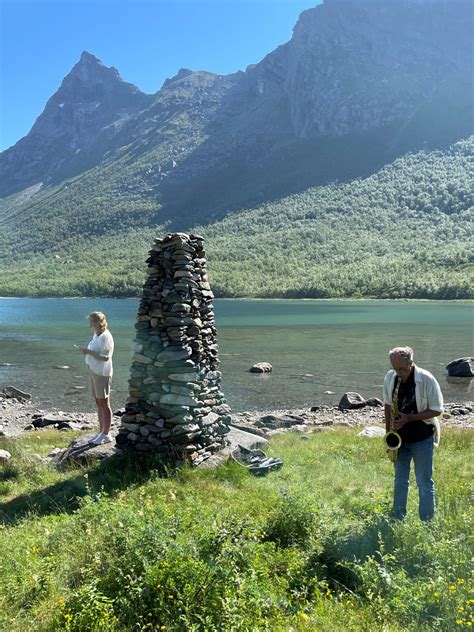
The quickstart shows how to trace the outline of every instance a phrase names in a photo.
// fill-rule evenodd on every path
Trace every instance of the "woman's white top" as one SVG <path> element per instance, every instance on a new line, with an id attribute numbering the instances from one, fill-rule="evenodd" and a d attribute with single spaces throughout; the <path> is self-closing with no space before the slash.
<path id="1" fill-rule="evenodd" d="M 90 354 L 85 355 L 85 361 L 93 373 L 103 376 L 112 376 L 113 372 L 112 359 L 114 348 L 114 343 L 112 335 L 108 329 L 107 329 L 99 335 L 95 334 L 89 343 L 87 348 L 92 351 L 96 352 L 100 355 L 108 359 L 104 361 L 98 360 Z"/>

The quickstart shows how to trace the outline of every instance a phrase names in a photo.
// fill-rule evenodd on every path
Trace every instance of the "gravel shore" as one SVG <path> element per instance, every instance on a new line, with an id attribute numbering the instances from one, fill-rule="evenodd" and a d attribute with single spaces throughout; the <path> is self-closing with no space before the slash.
<path id="1" fill-rule="evenodd" d="M 335 427 L 359 427 L 383 425 L 383 408 L 367 406 L 356 410 L 340 411 L 337 407 L 321 406 L 314 410 L 304 409 L 232 412 L 233 425 L 261 436 L 270 436 L 275 433 L 287 431 L 306 432 L 325 430 Z M 9 437 L 16 437 L 27 431 L 40 431 L 44 428 L 56 429 L 60 432 L 96 430 L 97 422 L 96 412 L 82 413 L 71 411 L 49 410 L 40 409 L 31 401 L 22 401 L 18 399 L 0 395 L 0 436 Z M 445 403 L 445 411 L 441 419 L 444 428 L 474 428 L 474 402 Z M 114 416 L 113 429 L 117 430 L 120 423 L 120 410 Z"/>

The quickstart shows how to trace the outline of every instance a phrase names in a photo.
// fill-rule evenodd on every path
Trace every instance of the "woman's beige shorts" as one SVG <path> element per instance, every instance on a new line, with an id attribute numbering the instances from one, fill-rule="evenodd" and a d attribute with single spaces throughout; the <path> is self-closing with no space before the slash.
<path id="1" fill-rule="evenodd" d="M 111 388 L 112 376 L 101 376 L 89 371 L 89 386 L 91 394 L 94 398 L 99 399 L 104 399 L 109 397 Z"/>

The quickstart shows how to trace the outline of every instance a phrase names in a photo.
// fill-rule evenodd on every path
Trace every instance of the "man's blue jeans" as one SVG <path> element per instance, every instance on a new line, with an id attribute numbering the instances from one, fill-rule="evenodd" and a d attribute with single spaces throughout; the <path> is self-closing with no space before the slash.
<path id="1" fill-rule="evenodd" d="M 434 483 L 432 479 L 433 463 L 433 436 L 424 440 L 416 443 L 404 444 L 398 449 L 398 459 L 394 462 L 395 475 L 393 512 L 394 518 L 403 519 L 406 515 L 406 508 L 408 496 L 410 468 L 411 460 L 414 459 L 415 473 L 419 494 L 419 516 L 422 521 L 427 521 L 433 518 L 435 507 L 435 496 Z"/>

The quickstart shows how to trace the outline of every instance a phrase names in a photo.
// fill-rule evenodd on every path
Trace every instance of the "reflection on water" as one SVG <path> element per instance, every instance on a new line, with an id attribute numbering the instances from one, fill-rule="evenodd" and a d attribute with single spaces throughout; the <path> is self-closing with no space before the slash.
<path id="1" fill-rule="evenodd" d="M 380 396 L 384 374 L 388 367 L 388 349 L 401 344 L 410 344 L 415 350 L 415 362 L 433 372 L 440 382 L 447 402 L 473 399 L 473 380 L 454 381 L 446 376 L 445 365 L 455 358 L 473 354 L 473 312 L 471 302 L 338 301 L 251 300 L 241 301 L 216 300 L 215 307 L 224 391 L 232 409 L 240 410 L 305 407 L 322 403 L 337 403 L 344 392 L 351 390 L 360 392 L 364 397 Z M 31 393 L 38 405 L 59 407 L 65 410 L 90 410 L 84 358 L 72 345 L 86 345 L 91 336 L 86 317 L 91 311 L 100 310 L 107 314 L 116 345 L 114 359 L 113 408 L 123 405 L 127 396 L 127 382 L 132 353 L 137 300 L 89 299 L 0 299 L 0 388 L 11 383 Z M 260 361 L 270 362 L 273 366 L 272 374 L 250 374 L 249 367 Z"/>

